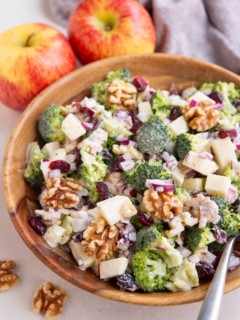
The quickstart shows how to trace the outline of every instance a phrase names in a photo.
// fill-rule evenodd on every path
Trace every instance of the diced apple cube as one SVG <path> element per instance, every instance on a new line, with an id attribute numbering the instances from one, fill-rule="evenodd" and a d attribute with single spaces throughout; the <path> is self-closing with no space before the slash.
<path id="1" fill-rule="evenodd" d="M 182 186 L 184 188 L 188 191 L 191 191 L 196 190 L 203 191 L 203 179 L 201 178 L 188 178 L 190 179 L 185 179 Z"/>
<path id="2" fill-rule="evenodd" d="M 214 161 L 207 159 L 201 158 L 198 153 L 190 151 L 183 161 L 183 165 L 200 173 L 206 176 L 217 171 L 218 169 L 218 165 Z"/>
<path id="3" fill-rule="evenodd" d="M 56 247 L 60 242 L 62 239 L 63 234 L 64 236 L 65 230 L 63 227 L 57 225 L 53 225 L 48 228 L 46 233 L 43 236 L 43 237 L 48 244 L 52 247 Z"/>
<path id="4" fill-rule="evenodd" d="M 115 259 L 103 261 L 100 264 L 100 279 L 106 279 L 118 276 L 124 274 L 127 268 L 128 264 L 128 259 L 124 257 L 120 257 Z"/>
<path id="5" fill-rule="evenodd" d="M 101 217 L 101 213 L 99 208 L 98 207 L 96 207 L 92 209 L 89 209 L 87 212 L 89 216 L 95 218 L 93 219 L 97 219 Z"/>
<path id="6" fill-rule="evenodd" d="M 107 199 L 97 203 L 97 206 L 100 210 L 101 216 L 107 221 L 109 225 L 113 225 L 123 219 L 127 219 L 131 217 L 137 213 L 136 209 L 128 197 L 124 196 L 117 195 L 117 196 Z"/>
<path id="7" fill-rule="evenodd" d="M 93 265 L 94 261 L 96 260 L 96 256 L 95 255 L 91 256 L 87 255 L 85 251 L 83 249 L 81 242 L 76 242 L 72 240 L 69 242 L 69 246 L 74 257 L 78 263 L 79 267 L 81 270 L 85 270 Z"/>
<path id="8" fill-rule="evenodd" d="M 181 187 L 184 181 L 184 175 L 181 170 L 177 167 L 171 174 L 172 174 L 174 181 L 174 183 L 177 185 L 175 186 Z"/>
<path id="9" fill-rule="evenodd" d="M 176 136 L 182 133 L 185 133 L 189 131 L 189 127 L 187 122 L 184 117 L 185 116 L 181 116 L 169 124 L 168 127 L 172 132 Z"/>
<path id="10" fill-rule="evenodd" d="M 229 177 L 222 176 L 218 175 L 211 174 L 207 176 L 205 188 L 207 192 L 208 193 L 215 196 L 220 196 L 224 197 L 226 196 L 231 184 L 231 181 Z"/>
<path id="11" fill-rule="evenodd" d="M 139 111 L 137 116 L 140 121 L 144 122 L 148 121 L 148 120 L 153 114 L 152 110 L 151 105 L 148 101 L 142 101 L 144 102 L 139 102 L 138 105 L 138 109 Z"/>
<path id="12" fill-rule="evenodd" d="M 208 101 L 214 104 L 217 103 L 212 99 L 210 98 L 206 95 L 200 91 L 196 91 L 196 92 L 186 100 L 190 101 L 193 100 L 197 102 L 204 101 Z"/>
<path id="13" fill-rule="evenodd" d="M 235 152 L 235 146 L 232 142 L 229 136 L 224 139 L 216 139 L 212 140 L 211 144 L 216 160 L 217 163 L 219 167 L 219 173 L 221 174 L 225 168 L 227 166 L 231 166 L 233 162 L 237 161 L 237 160 Z"/>
<path id="14" fill-rule="evenodd" d="M 77 139 L 86 133 L 86 131 L 84 127 L 82 125 L 80 121 L 76 116 L 71 113 L 63 120 L 62 125 L 62 130 L 67 137 L 72 141 Z"/>
<path id="15" fill-rule="evenodd" d="M 49 156 L 49 158 L 51 158 L 56 150 L 59 149 L 60 149 L 60 143 L 57 141 L 53 142 L 50 142 L 44 145 L 43 149 L 41 149 L 47 152 L 48 152 Z"/>
<path id="16" fill-rule="evenodd" d="M 50 159 L 50 161 L 60 160 L 64 160 L 65 162 L 66 158 L 66 150 L 64 148 L 60 148 L 52 152 Z"/>

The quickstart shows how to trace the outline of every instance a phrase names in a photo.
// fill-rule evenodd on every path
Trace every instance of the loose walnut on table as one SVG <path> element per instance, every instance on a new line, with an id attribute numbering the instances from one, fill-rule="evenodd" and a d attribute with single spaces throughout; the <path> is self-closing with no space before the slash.
<path id="1" fill-rule="evenodd" d="M 54 319 L 60 315 L 63 309 L 63 305 L 64 301 L 67 297 L 67 294 L 65 290 L 58 286 L 55 287 L 51 282 L 44 282 L 40 289 L 35 292 L 34 297 L 32 303 L 32 312 L 37 313 L 44 312 L 47 319 Z"/>
<path id="2" fill-rule="evenodd" d="M 14 261 L 10 260 L 8 261 L 0 261 L 0 292 L 6 291 L 8 290 L 19 282 L 19 277 L 11 271 L 11 270 L 16 268 L 16 264 Z"/>
<path id="3" fill-rule="evenodd" d="M 162 193 L 164 192 L 158 192 L 153 190 L 149 190 L 144 191 L 143 204 L 145 208 L 149 213 L 153 213 L 155 217 L 160 219 L 167 220 L 173 218 L 175 214 L 181 213 L 183 206 L 182 202 L 172 193 L 170 192 Z"/>
<path id="4" fill-rule="evenodd" d="M 96 253 L 97 259 L 99 262 L 111 258 L 117 249 L 117 244 L 119 232 L 118 228 L 115 226 L 110 226 L 106 225 L 106 221 L 100 218 L 99 219 L 93 220 L 90 224 L 88 228 L 84 231 L 83 236 L 84 240 L 81 242 L 84 250 L 90 257 Z"/>

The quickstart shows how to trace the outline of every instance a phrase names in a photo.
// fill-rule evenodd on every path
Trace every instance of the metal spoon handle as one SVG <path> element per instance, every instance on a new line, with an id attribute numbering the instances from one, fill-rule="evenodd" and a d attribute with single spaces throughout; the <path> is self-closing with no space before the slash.
<path id="1" fill-rule="evenodd" d="M 235 238 L 231 238 L 226 244 L 220 261 L 214 276 L 208 290 L 198 316 L 197 320 L 217 320 L 219 312 L 220 306 L 225 285 L 227 271 L 229 259 L 232 251 L 235 240 Z"/>

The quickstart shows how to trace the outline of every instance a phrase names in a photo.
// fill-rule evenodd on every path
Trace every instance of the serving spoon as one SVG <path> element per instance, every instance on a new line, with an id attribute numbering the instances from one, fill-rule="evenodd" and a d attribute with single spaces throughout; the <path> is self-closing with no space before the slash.
<path id="1" fill-rule="evenodd" d="M 226 278 L 228 267 L 229 259 L 233 249 L 235 242 L 240 239 L 240 235 L 236 236 L 228 239 L 226 244 L 221 258 L 213 278 L 209 287 L 201 308 L 198 316 L 197 320 L 217 320 L 220 309 L 220 306 L 225 285 Z"/>

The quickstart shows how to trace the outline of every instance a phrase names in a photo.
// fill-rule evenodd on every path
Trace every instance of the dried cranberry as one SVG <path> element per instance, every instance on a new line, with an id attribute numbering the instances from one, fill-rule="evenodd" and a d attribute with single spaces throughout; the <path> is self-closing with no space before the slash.
<path id="1" fill-rule="evenodd" d="M 175 106 L 171 109 L 170 116 L 170 120 L 174 121 L 175 120 L 181 116 L 182 114 L 180 107 L 176 106 Z"/>
<path id="2" fill-rule="evenodd" d="M 112 172 L 117 172 L 122 170 L 120 166 L 121 160 L 120 162 L 118 158 L 117 160 L 113 161 L 109 166 L 109 171 Z"/>
<path id="3" fill-rule="evenodd" d="M 233 129 L 229 130 L 220 130 L 218 133 L 218 137 L 221 139 L 223 139 L 227 137 L 234 138 L 236 138 L 238 134 L 237 133 L 236 129 Z"/>
<path id="4" fill-rule="evenodd" d="M 207 96 L 209 96 L 209 97 L 217 103 L 220 103 L 220 105 L 223 101 L 223 97 L 221 93 L 219 92 L 213 92 Z"/>
<path id="5" fill-rule="evenodd" d="M 198 263 L 196 266 L 196 267 L 200 281 L 204 281 L 212 279 L 213 276 L 215 272 L 215 270 L 213 266 L 209 264 L 205 263 Z"/>
<path id="6" fill-rule="evenodd" d="M 231 204 L 231 208 L 235 211 L 237 211 L 239 207 L 240 203 L 240 202 L 238 198 L 236 201 Z"/>
<path id="7" fill-rule="evenodd" d="M 75 148 L 75 150 L 76 160 L 75 158 L 76 167 L 79 168 L 82 163 L 82 158 L 81 160 L 80 152 L 78 148 Z"/>
<path id="8" fill-rule="evenodd" d="M 146 226 L 152 226 L 154 223 L 153 217 L 143 211 L 138 208 L 137 210 L 138 218 L 141 224 L 145 225 Z"/>
<path id="9" fill-rule="evenodd" d="M 148 82 L 145 78 L 140 76 L 136 76 L 133 80 L 132 83 L 136 88 L 138 92 L 143 92 L 147 87 L 149 83 Z"/>
<path id="10" fill-rule="evenodd" d="M 123 274 L 117 277 L 117 285 L 118 285 L 120 289 L 133 292 L 139 289 L 138 285 L 135 282 L 133 276 L 129 274 Z"/>
<path id="11" fill-rule="evenodd" d="M 143 124 L 142 121 L 141 121 L 133 115 L 131 113 L 132 123 L 133 124 L 130 130 L 132 133 L 135 133 L 142 125 Z"/>
<path id="12" fill-rule="evenodd" d="M 107 184 L 103 182 L 96 182 L 96 187 L 98 191 L 100 196 L 100 200 L 105 200 L 112 197 L 112 194 L 109 192 Z"/>
<path id="13" fill-rule="evenodd" d="M 77 232 L 72 236 L 72 240 L 75 242 L 81 242 L 83 239 L 83 232 Z"/>
<path id="14" fill-rule="evenodd" d="M 95 207 L 94 203 L 90 200 L 89 196 L 82 196 L 82 204 L 88 206 L 89 209 L 91 209 Z"/>
<path id="15" fill-rule="evenodd" d="M 40 220 L 40 219 L 35 217 L 31 217 L 28 221 L 29 224 L 32 229 L 38 234 L 43 236 L 46 232 L 47 230 L 47 226 L 41 221 Z"/>
<path id="16" fill-rule="evenodd" d="M 67 173 L 70 169 L 70 164 L 67 162 L 63 160 L 54 160 L 56 161 L 51 161 L 49 165 L 49 168 L 52 170 L 58 169 L 62 172 L 60 173 Z"/>

